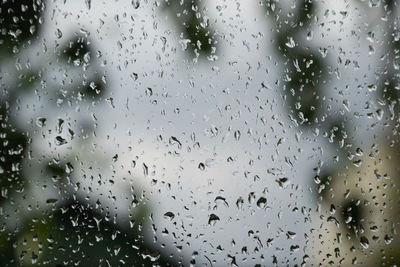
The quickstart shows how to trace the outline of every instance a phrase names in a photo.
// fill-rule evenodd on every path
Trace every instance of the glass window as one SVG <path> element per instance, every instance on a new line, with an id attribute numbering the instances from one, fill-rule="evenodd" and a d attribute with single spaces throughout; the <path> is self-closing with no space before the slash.
<path id="1" fill-rule="evenodd" d="M 399 174 L 400 147 L 398 139 L 400 83 L 400 2 L 393 0 L 263 0 L 259 1 L 195 0 L 111 0 L 107 1 L 37 0 L 1 0 L 0 6 L 0 262 L 2 266 L 330 266 L 396 266 L 400 264 L 398 233 L 400 229 Z"/>

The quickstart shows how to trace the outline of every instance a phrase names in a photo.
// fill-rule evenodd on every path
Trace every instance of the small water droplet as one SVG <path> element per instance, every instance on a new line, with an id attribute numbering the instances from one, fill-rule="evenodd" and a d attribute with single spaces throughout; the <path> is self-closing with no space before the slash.
<path id="1" fill-rule="evenodd" d="M 239 197 L 236 202 L 236 205 L 238 209 L 241 209 L 242 208 L 244 203 L 244 199 L 241 197 Z"/>
<path id="2" fill-rule="evenodd" d="M 203 171 L 205 170 L 205 164 L 201 162 L 200 162 L 198 166 L 199 169 Z"/>
<path id="3" fill-rule="evenodd" d="M 262 208 L 266 207 L 267 201 L 267 199 L 263 197 L 260 197 L 257 202 L 257 206 L 260 208 Z"/>
<path id="4" fill-rule="evenodd" d="M 67 143 L 67 140 L 61 137 L 62 136 L 57 136 L 55 139 L 55 143 L 58 147 L 59 146 L 63 145 Z"/>
<path id="5" fill-rule="evenodd" d="M 313 31 L 312 30 L 308 32 L 307 35 L 306 39 L 309 41 L 313 39 Z"/>
<path id="6" fill-rule="evenodd" d="M 281 178 L 274 180 L 278 183 L 281 188 L 283 188 L 287 187 L 290 183 L 289 179 L 285 177 Z"/>
<path id="7" fill-rule="evenodd" d="M 363 237 L 360 237 L 360 243 L 363 248 L 367 249 L 369 246 L 369 241 L 365 236 L 361 236 Z"/>
<path id="8" fill-rule="evenodd" d="M 59 200 L 58 199 L 50 198 L 46 200 L 46 203 L 50 204 L 54 204 L 55 203 Z"/>
<path id="9" fill-rule="evenodd" d="M 47 119 L 43 117 L 38 117 L 36 120 L 36 122 L 37 126 L 42 128 L 43 127 L 46 125 Z"/>
<path id="10" fill-rule="evenodd" d="M 169 211 L 164 214 L 164 218 L 172 221 L 175 217 L 175 214 L 173 212 Z"/>
<path id="11" fill-rule="evenodd" d="M 90 10 L 91 8 L 91 0 L 85 0 L 86 7 Z"/>
<path id="12" fill-rule="evenodd" d="M 343 105 L 348 112 L 350 112 L 350 104 L 348 100 L 346 99 L 344 99 L 342 103 L 343 103 Z"/>
<path id="13" fill-rule="evenodd" d="M 55 34 L 58 39 L 62 38 L 63 35 L 61 30 L 60 29 L 56 29 L 56 30 Z"/>
<path id="14" fill-rule="evenodd" d="M 236 130 L 234 133 L 234 137 L 236 141 L 239 141 L 241 134 L 239 130 Z"/>
<path id="15" fill-rule="evenodd" d="M 67 174 L 69 174 L 73 172 L 74 170 L 74 169 L 71 163 L 70 164 L 69 162 L 65 164 L 65 170 Z"/>
<path id="16" fill-rule="evenodd" d="M 138 0 L 132 0 L 132 6 L 136 9 L 138 9 L 140 5 L 140 1 Z"/>
<path id="17" fill-rule="evenodd" d="M 393 241 L 393 237 L 388 235 L 385 235 L 384 240 L 385 244 L 388 245 Z"/>
<path id="18" fill-rule="evenodd" d="M 290 48 L 294 48 L 296 44 L 295 43 L 295 42 L 291 36 L 286 44 L 285 42 L 285 45 Z"/>
<path id="19" fill-rule="evenodd" d="M 143 165 L 143 170 L 144 176 L 147 176 L 148 174 L 148 167 L 144 162 Z"/>
<path id="20" fill-rule="evenodd" d="M 217 215 L 213 214 L 210 214 L 209 217 L 208 224 L 213 226 L 217 223 L 216 222 L 220 220 L 220 219 Z"/>
<path id="21" fill-rule="evenodd" d="M 294 239 L 296 237 L 296 233 L 291 231 L 287 231 L 286 235 L 288 239 Z"/>
<path id="22" fill-rule="evenodd" d="M 300 247 L 298 246 L 300 245 L 293 245 L 290 247 L 290 251 L 294 252 L 298 251 Z"/>
<path id="23" fill-rule="evenodd" d="M 363 161 L 361 160 L 355 160 L 357 161 L 353 161 L 353 165 L 357 167 L 360 167 L 362 165 Z"/>
<path id="24" fill-rule="evenodd" d="M 329 216 L 327 219 L 328 222 L 332 222 L 336 224 L 335 225 L 337 226 L 338 229 L 340 226 L 340 224 L 338 220 L 333 216 Z"/>
<path id="25" fill-rule="evenodd" d="M 146 88 L 146 95 L 148 96 L 152 96 L 153 95 L 153 91 L 152 88 L 148 88 L 150 87 Z"/>

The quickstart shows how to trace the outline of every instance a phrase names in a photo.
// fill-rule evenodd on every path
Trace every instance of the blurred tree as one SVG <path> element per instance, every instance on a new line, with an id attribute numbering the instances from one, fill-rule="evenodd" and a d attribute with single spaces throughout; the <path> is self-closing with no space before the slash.
<path id="1" fill-rule="evenodd" d="M 217 43 L 214 30 L 212 29 L 205 9 L 203 8 L 202 1 L 198 0 L 188 0 L 180 1 L 172 0 L 174 1 L 165 0 L 164 9 L 167 10 L 172 17 L 173 21 L 177 28 L 177 33 L 181 34 L 180 38 L 187 39 L 189 43 L 184 42 L 187 50 L 191 54 L 197 57 L 202 57 L 214 55 L 216 54 L 216 47 Z"/>
<path id="2" fill-rule="evenodd" d="M 22 45 L 29 45 L 38 35 L 41 28 L 41 24 L 43 23 L 41 16 L 45 6 L 43 0 L 6 0 L 1 2 L 0 11 L 0 51 L 4 57 L 11 53 L 17 53 Z"/>
<path id="3" fill-rule="evenodd" d="M 81 199 L 71 200 L 57 206 L 55 201 L 47 201 L 53 209 L 32 221 L 27 221 L 24 227 L 16 236 L 15 252 L 18 257 L 18 265 L 29 266 L 39 263 L 61 266 L 88 266 L 92 265 L 101 266 L 171 266 L 157 251 L 153 251 L 144 244 L 143 236 L 138 227 L 127 231 L 118 226 L 110 215 L 95 208 Z"/>
<path id="4" fill-rule="evenodd" d="M 46 159 L 49 164 L 43 166 L 40 159 L 29 160 L 31 139 L 36 137 L 28 135 L 28 130 L 17 127 L 17 119 L 13 114 L 18 108 L 20 96 L 33 94 L 32 89 L 38 80 L 39 72 L 32 68 L 28 71 L 18 71 L 11 69 L 3 69 L 0 78 L 2 89 L 0 101 L 0 213 L 0 260 L 1 266 L 29 266 L 38 264 L 56 266 L 89 266 L 93 265 L 104 266 L 171 266 L 170 261 L 144 242 L 142 228 L 148 213 L 148 207 L 135 202 L 135 215 L 130 215 L 131 222 L 116 222 L 102 207 L 97 208 L 77 195 L 74 190 L 67 188 L 77 186 L 71 183 L 70 178 L 73 167 L 71 163 L 63 163 L 51 158 Z M 39 0 L 5 0 L 0 3 L 0 61 L 3 63 L 14 60 L 23 49 L 28 51 L 41 34 L 45 1 Z M 56 61 L 70 66 L 78 72 L 82 69 L 85 73 L 77 82 L 66 86 L 68 92 L 61 95 L 68 100 L 73 98 L 77 92 L 80 98 L 87 99 L 90 103 L 104 96 L 106 90 L 103 78 L 99 76 L 91 42 L 86 36 L 74 35 L 67 44 L 55 50 Z M 23 212 L 34 204 L 25 196 L 32 182 L 27 180 L 26 173 L 35 168 L 40 169 L 44 181 L 49 180 L 54 182 L 54 188 L 43 187 L 43 190 L 59 190 L 59 199 L 46 199 L 47 206 L 38 208 L 37 212 Z M 46 117 L 37 118 L 38 127 L 46 126 Z M 20 216 L 19 222 L 12 227 L 9 222 L 15 215 Z M 6 73 L 16 79 L 6 80 L 1 76 Z M 61 131 L 63 120 L 59 118 L 57 130 Z M 69 128 L 69 133 L 73 136 L 73 131 Z M 59 143 L 65 141 L 60 137 Z"/>
<path id="5" fill-rule="evenodd" d="M 295 114 L 301 125 L 313 125 L 318 123 L 318 112 L 322 108 L 321 99 L 324 94 L 323 84 L 326 74 L 326 65 L 323 61 L 322 56 L 300 41 L 304 31 L 311 31 L 311 24 L 315 7 L 315 3 L 311 0 L 303 0 L 298 2 L 295 15 L 290 16 L 290 21 L 283 21 L 282 10 L 279 5 L 279 1 L 269 0 L 265 3 L 266 12 L 271 21 L 276 27 L 273 29 L 274 35 L 275 46 L 283 61 L 284 75 L 282 79 L 285 83 L 283 89 L 291 112 Z"/>
<path id="6" fill-rule="evenodd" d="M 371 144 L 371 151 L 362 153 L 362 149 L 353 147 L 350 135 L 358 135 L 349 126 L 349 118 L 328 116 L 322 121 L 318 116 L 326 113 L 322 100 L 329 88 L 325 85 L 327 59 L 300 41 L 305 34 L 307 38 L 312 38 L 313 26 L 312 21 L 316 17 L 317 1 L 309 0 L 294 1 L 290 12 L 281 8 L 282 0 L 266 0 L 265 5 L 266 13 L 275 26 L 273 30 L 276 49 L 284 61 L 283 67 L 285 84 L 284 89 L 290 113 L 295 113 L 300 120 L 300 124 L 316 133 L 318 128 L 322 128 L 331 147 L 321 144 L 324 150 L 329 149 L 337 153 L 332 164 L 320 161 L 315 169 L 314 181 L 317 185 L 318 198 L 322 203 L 321 219 L 326 220 L 328 225 L 322 223 L 317 235 L 319 244 L 314 244 L 314 248 L 323 245 L 316 253 L 320 265 L 331 264 L 348 265 L 358 263 L 368 266 L 379 265 L 397 265 L 400 259 L 397 252 L 400 246 L 400 242 L 392 242 L 392 235 L 398 231 L 398 219 L 392 216 L 400 211 L 400 204 L 397 198 L 399 191 L 394 189 L 398 183 L 399 169 L 392 163 L 400 158 L 398 142 L 379 139 L 379 151 L 376 144 Z M 385 125 L 393 128 L 393 133 L 397 132 L 400 90 L 399 56 L 400 46 L 399 29 L 396 15 L 398 13 L 396 0 L 364 1 L 374 8 L 382 6 L 381 15 L 386 25 L 385 53 L 378 77 L 378 86 L 374 84 L 368 85 L 372 91 L 377 86 L 379 102 L 384 104 L 387 116 Z M 374 33 L 370 31 L 369 38 L 374 38 Z M 368 248 L 376 253 L 366 253 Z M 335 255 L 335 261 L 331 256 Z"/>

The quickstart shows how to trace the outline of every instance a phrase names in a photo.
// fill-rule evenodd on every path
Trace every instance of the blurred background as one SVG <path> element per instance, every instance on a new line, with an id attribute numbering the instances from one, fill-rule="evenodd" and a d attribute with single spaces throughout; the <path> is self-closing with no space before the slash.
<path id="1" fill-rule="evenodd" d="M 395 266 L 400 263 L 399 219 L 399 155 L 400 26 L 398 1 L 392 0 L 345 0 L 333 1 L 313 0 L 265 1 L 189 0 L 76 1 L 64 0 L 1 0 L 0 8 L 0 266 L 247 266 Z"/>

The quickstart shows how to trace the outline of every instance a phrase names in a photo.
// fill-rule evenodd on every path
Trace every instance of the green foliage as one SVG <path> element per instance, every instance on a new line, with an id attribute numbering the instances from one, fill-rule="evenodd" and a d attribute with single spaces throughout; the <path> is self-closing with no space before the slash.
<path id="1" fill-rule="evenodd" d="M 164 266 L 170 266 L 157 252 L 151 252 L 143 243 L 143 237 L 138 230 L 132 229 L 125 231 L 116 225 L 113 218 L 108 214 L 80 201 L 68 201 L 54 209 L 55 211 L 35 219 L 35 221 L 27 223 L 16 238 L 16 252 L 19 265 L 28 266 L 39 264 L 49 264 L 52 266 L 72 266 L 77 264 L 80 266 L 127 266 L 148 266 L 156 264 Z"/>
<path id="2" fill-rule="evenodd" d="M 215 32 L 209 24 L 205 11 L 201 11 L 201 1 L 197 0 L 181 1 L 172 1 L 166 1 L 164 7 L 172 16 L 177 27 L 177 34 L 183 34 L 183 38 L 191 40 L 187 47 L 187 51 L 191 54 L 198 54 L 202 57 L 208 56 L 214 54 L 216 49 L 216 45 Z"/>
<path id="3" fill-rule="evenodd" d="M 40 28 L 40 16 L 44 9 L 44 4 L 42 0 L 5 0 L 0 5 L 0 51 L 4 53 L 9 53 L 21 46 L 38 35 Z"/>
<path id="4" fill-rule="evenodd" d="M 11 68 L 8 74 L 15 79 L 7 80 L 0 99 L 0 214 L 5 217 L 0 220 L 0 266 L 28 266 L 40 264 L 54 266 L 71 266 L 77 263 L 81 266 L 145 266 L 156 265 L 169 266 L 170 262 L 145 243 L 139 225 L 145 223 L 143 217 L 148 214 L 148 208 L 139 202 L 135 203 L 135 214 L 130 217 L 137 223 L 131 227 L 127 221 L 124 226 L 116 224 L 104 207 L 96 208 L 84 200 L 76 196 L 70 180 L 73 175 L 66 168 L 72 169 L 72 165 L 55 161 L 51 158 L 40 160 L 35 159 L 28 162 L 26 158 L 30 143 L 23 129 L 17 128 L 12 112 L 19 104 L 18 100 L 22 94 L 32 95 L 34 86 L 39 79 L 38 71 L 31 69 L 27 71 L 17 71 Z M 43 0 L 5 0 L 0 3 L 0 61 L 12 60 L 15 54 L 24 49 L 28 50 L 32 42 L 39 36 L 45 4 Z M 76 83 L 67 86 L 66 92 L 80 93 L 82 97 L 92 101 L 104 95 L 106 88 L 104 80 L 96 69 L 98 65 L 93 57 L 93 46 L 87 38 L 79 35 L 72 38 L 61 50 L 54 61 L 73 66 L 76 71 L 73 75 L 78 78 Z M 44 183 L 54 183 L 54 188 L 61 189 L 59 198 L 47 200 L 45 206 L 40 208 L 34 217 L 27 213 L 20 211 L 17 227 L 11 228 L 7 225 L 10 215 L 3 210 L 25 204 L 25 196 L 30 184 L 24 175 L 29 168 L 41 170 L 41 175 L 47 179 Z M 75 94 L 65 93 L 63 97 L 70 99 Z M 189 24 L 190 32 L 195 31 L 196 26 Z M 86 75 L 81 75 L 79 67 L 83 67 Z M 198 39 L 205 34 L 199 30 Z M 42 161 L 50 163 L 43 167 Z"/>
<path id="5" fill-rule="evenodd" d="M 309 51 L 301 51 L 300 49 L 287 53 L 287 57 L 289 58 L 288 67 L 286 74 L 291 78 L 286 83 L 287 88 L 290 92 L 288 95 L 289 101 L 289 105 L 292 111 L 301 112 L 306 120 L 310 121 L 316 117 L 317 109 L 321 107 L 320 99 L 322 92 L 322 82 L 321 84 L 323 66 L 319 57 Z"/>
<path id="6" fill-rule="evenodd" d="M 349 217 L 352 220 L 346 224 L 350 234 L 354 236 L 358 233 L 362 232 L 363 227 L 362 224 L 362 220 L 363 222 L 366 215 L 367 215 L 363 209 L 363 205 L 357 204 L 357 201 L 351 200 L 349 200 L 341 204 L 341 211 L 340 216 L 341 214 L 342 221 L 346 221 Z"/>
<path id="7" fill-rule="evenodd" d="M 22 168 L 25 150 L 27 146 L 27 139 L 24 134 L 20 131 L 11 123 L 10 123 L 6 108 L 0 106 L 0 149 L 1 153 L 0 160 L 0 185 L 1 191 L 0 200 L 0 204 L 7 199 L 14 193 L 17 191 L 23 190 L 25 185 Z"/>
<path id="8" fill-rule="evenodd" d="M 93 80 L 88 83 L 81 91 L 86 97 L 94 99 L 104 95 L 105 89 L 106 89 L 104 85 L 104 84 L 99 76 L 95 76 Z"/>
<path id="9" fill-rule="evenodd" d="M 84 61 L 84 56 L 89 53 L 90 56 L 91 52 L 90 43 L 84 36 L 76 36 L 78 37 L 73 37 L 68 43 L 62 50 L 62 57 L 69 63 L 73 63 L 73 62 L 78 60 L 82 62 Z"/>
<path id="10" fill-rule="evenodd" d="M 281 55 L 284 62 L 284 68 L 285 94 L 290 112 L 295 113 L 300 120 L 300 125 L 307 126 L 314 125 L 318 112 L 322 106 L 321 99 L 324 92 L 324 87 L 323 83 L 326 71 L 326 68 L 322 58 L 319 54 L 303 45 L 296 42 L 298 36 L 306 34 L 303 30 L 310 26 L 316 7 L 312 0 L 302 0 L 290 22 L 282 23 L 278 14 L 282 12 L 277 1 L 267 1 L 265 7 L 266 12 L 271 18 L 276 25 L 274 32 L 277 52 Z"/>

